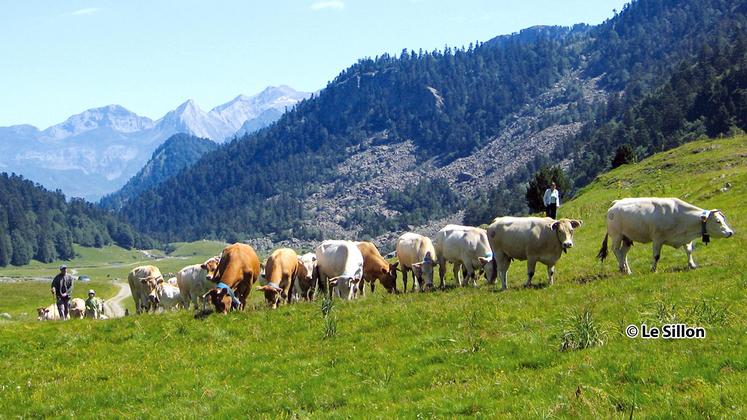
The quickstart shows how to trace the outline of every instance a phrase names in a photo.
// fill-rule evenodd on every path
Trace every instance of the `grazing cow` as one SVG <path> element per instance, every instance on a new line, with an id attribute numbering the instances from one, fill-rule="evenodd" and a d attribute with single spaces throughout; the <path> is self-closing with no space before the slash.
<path id="1" fill-rule="evenodd" d="M 202 296 L 203 300 L 209 299 L 211 303 L 215 308 L 215 312 L 226 314 L 231 310 L 232 306 L 232 299 L 226 288 L 219 288 L 215 287 L 217 288 L 212 288 Z"/>
<path id="2" fill-rule="evenodd" d="M 259 278 L 260 274 L 260 261 L 255 251 L 251 246 L 240 243 L 235 243 L 225 247 L 222 252 L 220 260 L 215 269 L 211 271 L 210 266 L 206 266 L 208 271 L 207 275 L 207 279 L 216 284 L 221 282 L 228 286 L 239 300 L 239 309 L 243 310 L 246 305 L 246 301 L 253 285 Z"/>
<path id="3" fill-rule="evenodd" d="M 73 298 L 70 302 L 70 307 L 69 312 L 70 318 L 75 319 L 81 319 L 85 318 L 85 300 L 80 298 Z"/>
<path id="4" fill-rule="evenodd" d="M 301 264 L 298 271 L 296 280 L 294 284 L 294 293 L 297 299 L 311 300 L 314 296 L 315 287 L 318 279 L 317 264 L 317 259 L 315 253 L 307 253 L 297 257 Z"/>
<path id="5" fill-rule="evenodd" d="M 701 237 L 703 242 L 707 244 L 711 238 L 727 238 L 733 236 L 734 232 L 728 225 L 724 214 L 719 210 L 705 210 L 676 198 L 628 198 L 614 201 L 607 213 L 607 231 L 600 250 L 597 256 L 602 262 L 608 256 L 608 237 L 612 240 L 612 249 L 618 261 L 619 270 L 624 273 L 631 274 L 627 259 L 627 253 L 634 242 L 653 243 L 653 258 L 651 270 L 656 271 L 662 246 L 667 245 L 675 248 L 683 247 L 687 254 L 689 268 L 697 268 L 692 256 L 694 238 Z"/>
<path id="6" fill-rule="evenodd" d="M 370 284 L 372 294 L 375 288 L 375 281 L 378 279 L 381 284 L 388 292 L 392 293 L 397 292 L 396 287 L 396 274 L 398 262 L 391 264 L 381 256 L 380 252 L 374 244 L 370 242 L 355 242 L 362 254 L 364 262 L 363 267 L 363 279 Z M 362 287 L 360 292 L 364 292 L 364 287 Z"/>
<path id="7" fill-rule="evenodd" d="M 292 297 L 292 291 L 300 270 L 306 271 L 296 252 L 288 248 L 282 248 L 274 251 L 270 256 L 265 264 L 265 277 L 267 284 L 262 286 L 258 286 L 256 290 L 263 291 L 268 305 L 273 309 L 277 308 L 283 300 L 287 303 L 291 303 Z"/>
<path id="8" fill-rule="evenodd" d="M 155 310 L 156 308 L 152 301 L 149 300 L 149 295 L 156 287 L 158 280 L 163 280 L 163 276 L 157 267 L 150 265 L 145 265 L 134 268 L 128 275 L 128 281 L 135 305 L 137 313 L 147 312 L 152 309 Z"/>
<path id="9" fill-rule="evenodd" d="M 56 304 L 52 304 L 47 307 L 41 307 L 37 308 L 38 317 L 37 319 L 41 321 L 44 320 L 60 320 L 61 318 Z"/>
<path id="10" fill-rule="evenodd" d="M 182 306 L 186 309 L 190 308 L 190 302 L 195 310 L 199 309 L 198 304 L 198 299 L 208 291 L 213 285 L 207 279 L 208 272 L 214 272 L 217 268 L 220 258 L 218 257 L 213 257 L 201 264 L 197 264 L 184 267 L 176 274 L 177 279 L 177 283 L 182 301 Z M 203 310 L 205 301 L 203 299 Z"/>
<path id="11" fill-rule="evenodd" d="M 407 279 L 409 270 L 413 272 L 413 283 L 412 290 L 414 291 L 416 282 L 420 291 L 433 287 L 433 274 L 435 262 L 437 258 L 437 254 L 431 240 L 427 237 L 412 232 L 408 232 L 399 237 L 396 247 L 396 252 L 403 275 L 404 292 L 407 292 Z"/>
<path id="12" fill-rule="evenodd" d="M 180 306 L 182 302 L 180 294 L 180 289 L 169 282 L 164 282 L 161 278 L 157 282 L 156 286 L 149 294 L 149 301 L 156 305 L 161 307 L 165 310 L 171 310 Z"/>
<path id="13" fill-rule="evenodd" d="M 434 246 L 438 259 L 441 289 L 445 286 L 446 261 L 453 263 L 453 273 L 460 286 L 465 286 L 470 279 L 473 285 L 477 287 L 477 270 L 484 270 L 488 282 L 492 283 L 495 278 L 492 261 L 492 252 L 486 230 L 480 228 L 450 224 L 439 231 L 435 237 Z M 460 276 L 462 267 L 466 270 L 467 278 L 463 282 Z"/>
<path id="14" fill-rule="evenodd" d="M 338 240 L 326 240 L 319 245 L 316 249 L 317 263 L 320 284 L 324 287 L 330 286 L 330 295 L 332 292 L 332 287 L 334 287 L 337 295 L 346 300 L 355 299 L 358 295 L 363 283 L 363 257 L 360 251 L 354 242 Z"/>
<path id="15" fill-rule="evenodd" d="M 527 277 L 526 286 L 530 286 L 537 262 L 540 262 L 547 266 L 549 285 L 554 283 L 554 266 L 563 253 L 573 246 L 573 237 L 574 229 L 581 226 L 582 221 L 578 220 L 562 219 L 557 220 L 547 217 L 499 217 L 494 220 L 487 230 L 488 237 L 493 253 L 495 268 L 501 279 L 503 289 L 507 289 L 507 272 L 513 259 L 527 260 Z"/>

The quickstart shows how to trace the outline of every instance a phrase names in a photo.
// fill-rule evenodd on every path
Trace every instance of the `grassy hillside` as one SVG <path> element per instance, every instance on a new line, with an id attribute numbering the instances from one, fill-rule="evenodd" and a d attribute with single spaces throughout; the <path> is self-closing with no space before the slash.
<path id="1" fill-rule="evenodd" d="M 555 286 L 523 289 L 525 265 L 515 261 L 510 273 L 510 290 L 502 293 L 492 286 L 393 296 L 378 293 L 350 303 L 336 301 L 332 313 L 336 334 L 322 316 L 320 303 L 291 305 L 273 312 L 263 308 L 195 321 L 189 312 L 123 318 L 105 322 L 38 323 L 20 322 L 0 324 L 0 412 L 4 416 L 160 416 L 181 417 L 250 415 L 254 417 L 361 417 L 424 416 L 603 417 L 642 416 L 739 418 L 747 416 L 747 370 L 745 290 L 747 286 L 743 203 L 747 190 L 747 137 L 700 141 L 603 175 L 560 211 L 562 216 L 582 218 L 586 223 L 577 232 L 576 247 L 559 261 Z M 637 244 L 630 253 L 632 277 L 619 276 L 610 260 L 602 267 L 594 258 L 604 234 L 603 216 L 612 199 L 636 195 L 677 196 L 703 207 L 723 209 L 737 233 L 735 238 L 696 245 L 697 270 L 687 271 L 684 252 L 665 247 L 658 274 L 649 274 L 650 246 Z M 624 326 L 644 322 L 656 326 L 677 320 L 706 328 L 707 336 L 701 340 L 646 340 L 625 338 Z M 560 351 L 562 333 L 573 331 L 571 319 L 587 309 L 604 345 L 573 351 Z M 543 286 L 544 269 L 534 279 Z"/>

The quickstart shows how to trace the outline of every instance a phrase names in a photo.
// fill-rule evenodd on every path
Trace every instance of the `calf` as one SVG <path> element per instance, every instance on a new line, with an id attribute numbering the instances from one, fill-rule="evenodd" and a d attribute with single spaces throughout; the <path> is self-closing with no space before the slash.
<path id="1" fill-rule="evenodd" d="M 385 289 L 391 293 L 397 292 L 396 285 L 396 275 L 398 262 L 391 264 L 381 256 L 380 252 L 374 244 L 370 242 L 355 242 L 363 257 L 363 279 L 370 284 L 372 294 L 375 288 L 375 281 L 378 280 Z M 361 291 L 364 291 L 362 287 Z"/>
<path id="2" fill-rule="evenodd" d="M 281 302 L 291 303 L 292 299 L 292 290 L 300 269 L 306 270 L 294 250 L 287 248 L 281 248 L 273 252 L 268 259 L 265 265 L 265 278 L 268 284 L 256 288 L 264 292 L 267 303 L 272 309 L 277 308 Z"/>

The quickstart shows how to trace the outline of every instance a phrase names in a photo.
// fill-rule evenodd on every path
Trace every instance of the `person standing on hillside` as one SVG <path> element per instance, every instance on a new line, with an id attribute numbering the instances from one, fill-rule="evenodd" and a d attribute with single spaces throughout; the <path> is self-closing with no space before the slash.
<path id="1" fill-rule="evenodd" d="M 557 210 L 560 206 L 560 195 L 555 182 L 553 181 L 550 186 L 550 187 L 545 190 L 544 197 L 544 204 L 546 208 L 546 216 L 556 220 L 557 214 Z"/>
<path id="2" fill-rule="evenodd" d="M 60 267 L 60 273 L 55 276 L 51 285 L 51 293 L 55 296 L 57 308 L 60 315 L 60 319 L 65 320 L 69 319 L 69 311 L 72 292 L 74 284 L 73 277 L 67 274 L 67 266 L 63 264 Z"/>

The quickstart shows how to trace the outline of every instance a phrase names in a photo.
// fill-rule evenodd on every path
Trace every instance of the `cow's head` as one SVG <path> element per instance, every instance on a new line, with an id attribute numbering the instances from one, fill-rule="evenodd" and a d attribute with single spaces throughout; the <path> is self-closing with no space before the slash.
<path id="1" fill-rule="evenodd" d="M 494 255 L 490 254 L 483 257 L 478 257 L 478 265 L 484 272 L 486 279 L 489 284 L 491 284 L 495 281 L 496 271 L 493 262 L 493 256 Z"/>
<path id="2" fill-rule="evenodd" d="M 379 276 L 379 280 L 381 284 L 388 292 L 392 293 L 396 292 L 397 268 L 400 262 L 397 262 L 388 264 L 388 267 L 381 267 L 381 275 Z"/>
<path id="3" fill-rule="evenodd" d="M 37 310 L 38 316 L 38 320 L 43 320 L 47 319 L 49 310 L 45 307 L 38 307 Z"/>
<path id="4" fill-rule="evenodd" d="M 210 299 L 211 304 L 215 307 L 215 311 L 219 313 L 227 313 L 231 310 L 232 306 L 232 298 L 228 293 L 227 289 L 223 288 L 212 288 L 202 296 L 202 300 Z"/>
<path id="5" fill-rule="evenodd" d="M 328 280 L 330 287 L 335 287 L 337 290 L 339 295 L 342 299 L 349 300 L 355 299 L 362 287 L 363 279 L 354 277 L 344 276 L 338 276 Z"/>
<path id="6" fill-rule="evenodd" d="M 220 260 L 220 257 L 212 257 L 199 266 L 207 272 L 206 277 L 208 280 L 213 281 L 213 279 L 216 274 Z"/>
<path id="7" fill-rule="evenodd" d="M 269 284 L 257 287 L 257 290 L 263 292 L 267 303 L 270 308 L 275 309 L 281 304 L 282 300 L 285 296 L 284 290 L 275 284 L 269 283 Z"/>
<path id="8" fill-rule="evenodd" d="M 710 211 L 706 219 L 706 233 L 710 236 L 716 238 L 728 238 L 734 235 L 734 231 L 727 223 L 725 215 L 719 209 L 715 209 Z"/>
<path id="9" fill-rule="evenodd" d="M 574 230 L 582 225 L 582 220 L 560 219 L 551 224 L 551 229 L 555 232 L 563 251 L 573 247 L 573 236 Z"/>
<path id="10" fill-rule="evenodd" d="M 419 287 L 421 291 L 433 288 L 433 281 L 434 267 L 435 263 L 430 252 L 427 252 L 422 262 L 414 263 L 411 267 L 414 275 L 419 283 Z"/>
<path id="11" fill-rule="evenodd" d="M 163 280 L 162 276 L 151 276 L 144 278 L 140 279 L 142 286 L 147 287 L 148 295 L 148 300 L 151 304 L 156 305 L 160 302 L 159 295 L 159 287 L 162 287 Z"/>

